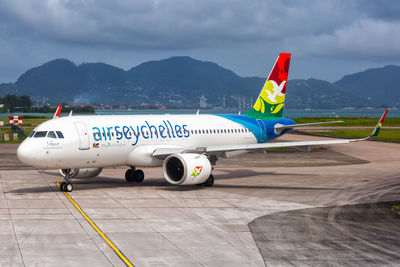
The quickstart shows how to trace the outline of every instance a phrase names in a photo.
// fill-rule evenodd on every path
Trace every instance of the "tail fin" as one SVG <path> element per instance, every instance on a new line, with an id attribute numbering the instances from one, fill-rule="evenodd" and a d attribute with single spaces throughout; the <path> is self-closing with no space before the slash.
<path id="1" fill-rule="evenodd" d="M 255 118 L 265 119 L 269 117 L 282 117 L 283 110 L 286 90 L 286 86 L 289 68 L 291 53 L 280 53 L 270 74 L 264 85 L 260 94 L 253 107 L 246 115 L 250 117 Z"/>

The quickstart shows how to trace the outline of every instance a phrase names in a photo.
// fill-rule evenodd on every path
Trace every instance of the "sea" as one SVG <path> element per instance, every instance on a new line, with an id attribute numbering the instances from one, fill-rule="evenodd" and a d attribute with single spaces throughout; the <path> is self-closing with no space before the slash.
<path id="1" fill-rule="evenodd" d="M 349 118 L 379 118 L 385 110 L 383 109 L 306 109 L 308 110 L 300 109 L 284 109 L 284 117 L 293 118 L 313 118 L 324 117 L 338 118 L 342 117 Z M 99 109 L 94 111 L 96 115 L 147 115 L 152 114 L 156 115 L 165 114 L 195 114 L 199 111 L 199 114 L 241 114 L 241 110 L 229 109 L 171 109 L 164 110 L 158 109 Z M 54 114 L 42 113 L 15 113 L 11 114 L 0 114 L 0 118 L 6 118 L 11 115 L 37 116 L 46 117 L 52 117 Z M 400 109 L 395 108 L 389 110 L 387 117 L 400 118 Z M 61 114 L 61 116 L 68 116 L 68 114 Z"/>

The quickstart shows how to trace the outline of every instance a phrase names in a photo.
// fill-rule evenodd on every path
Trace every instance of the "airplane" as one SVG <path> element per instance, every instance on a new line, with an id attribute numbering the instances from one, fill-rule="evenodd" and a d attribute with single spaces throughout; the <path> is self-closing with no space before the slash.
<path id="1" fill-rule="evenodd" d="M 136 167 L 162 166 L 165 179 L 172 185 L 202 185 L 208 188 L 214 184 L 213 170 L 218 158 L 241 153 L 245 153 L 251 150 L 263 150 L 267 148 L 308 146 L 351 143 L 357 141 L 374 139 L 378 134 L 387 112 L 385 111 L 371 135 L 362 139 L 338 139 L 318 141 L 284 142 L 269 142 L 300 126 L 324 124 L 334 122 L 322 122 L 303 124 L 296 124 L 292 119 L 282 117 L 291 53 L 280 53 L 253 107 L 244 115 L 212 115 L 206 114 L 166 115 L 100 115 L 72 116 L 60 117 L 60 106 L 53 118 L 37 126 L 18 148 L 17 155 L 22 162 L 38 168 L 58 169 L 64 178 L 60 185 L 60 191 L 70 192 L 74 189 L 70 179 L 78 177 L 96 177 L 104 167 L 128 166 L 125 176 L 126 181 L 140 183 L 144 180 L 144 172 Z"/>

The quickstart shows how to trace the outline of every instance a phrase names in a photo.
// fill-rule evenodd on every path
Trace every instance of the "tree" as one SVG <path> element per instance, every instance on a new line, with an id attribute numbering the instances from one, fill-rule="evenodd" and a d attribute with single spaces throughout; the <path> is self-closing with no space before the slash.
<path id="1" fill-rule="evenodd" d="M 32 104 L 29 96 L 23 95 L 25 96 L 19 96 L 8 94 L 2 99 L 0 99 L 1 100 L 0 102 L 3 102 L 4 106 L 4 111 L 12 113 L 15 112 L 17 107 L 20 108 L 18 111 L 29 112 L 31 108 Z"/>
<path id="2" fill-rule="evenodd" d="M 21 106 L 23 111 L 23 112 L 27 112 L 31 109 L 32 103 L 29 96 L 24 95 L 20 97 L 19 96 L 18 106 Z"/>
<path id="3" fill-rule="evenodd" d="M 3 99 L 4 107 L 5 110 L 11 113 L 14 112 L 15 106 L 17 101 L 17 97 L 14 95 L 7 94 Z"/>

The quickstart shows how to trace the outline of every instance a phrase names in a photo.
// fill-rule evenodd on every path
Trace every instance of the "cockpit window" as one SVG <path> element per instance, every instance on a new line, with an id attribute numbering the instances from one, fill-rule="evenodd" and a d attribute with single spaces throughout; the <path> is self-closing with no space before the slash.
<path id="1" fill-rule="evenodd" d="M 35 136 L 33 135 L 37 132 L 33 131 L 32 131 L 28 137 L 30 137 Z"/>
<path id="2" fill-rule="evenodd" d="M 57 138 L 55 132 L 53 131 L 49 131 L 47 135 L 48 138 Z"/>
<path id="3" fill-rule="evenodd" d="M 34 138 L 41 138 L 46 137 L 47 131 L 37 131 L 34 136 Z"/>
<path id="4" fill-rule="evenodd" d="M 61 131 L 56 131 L 58 138 L 64 138 L 64 137 Z"/>

